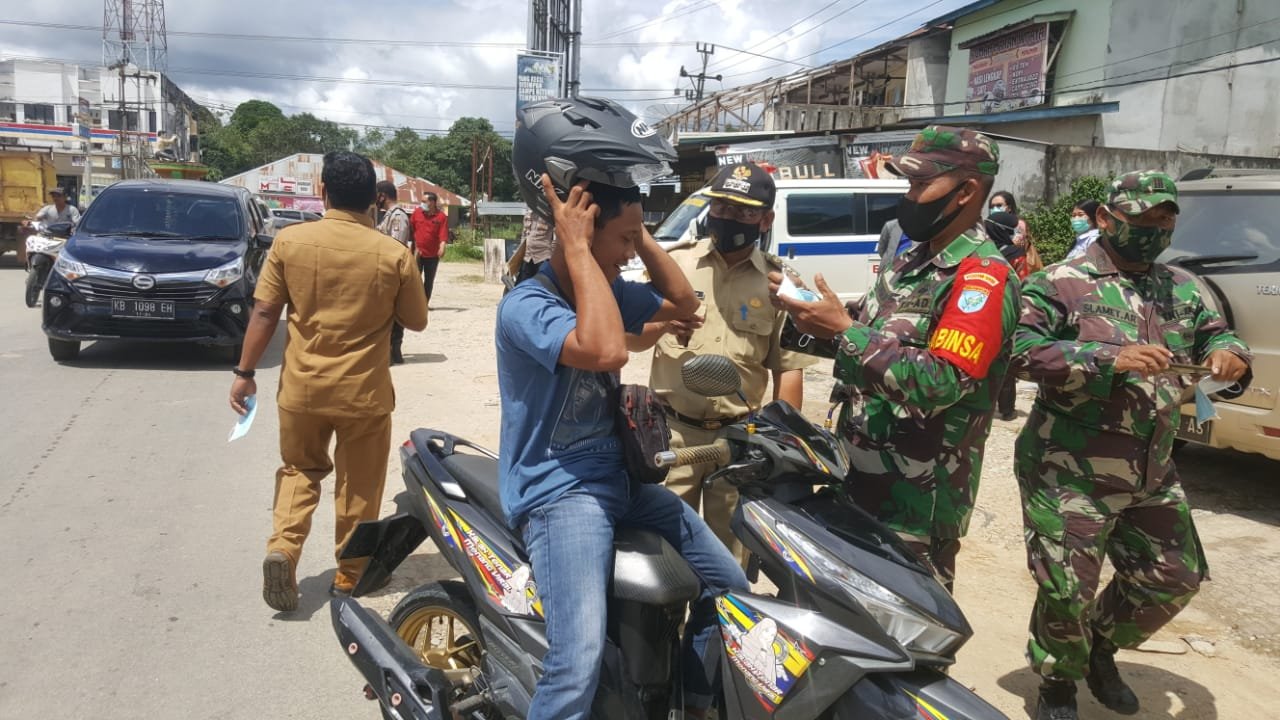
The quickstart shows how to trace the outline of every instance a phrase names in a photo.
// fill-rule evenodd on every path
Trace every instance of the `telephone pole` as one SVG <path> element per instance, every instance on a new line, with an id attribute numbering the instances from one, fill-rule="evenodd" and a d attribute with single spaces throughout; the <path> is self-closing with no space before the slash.
<path id="1" fill-rule="evenodd" d="M 697 74 L 691 74 L 682 66 L 680 70 L 680 78 L 692 78 L 695 88 L 687 90 L 685 94 L 686 100 L 691 101 L 696 104 L 702 101 L 704 94 L 704 84 L 707 79 L 713 79 L 717 81 L 722 81 L 723 77 L 719 74 L 712 76 L 706 74 L 709 58 L 715 51 L 715 44 L 697 42 L 696 51 L 702 55 L 702 70 Z"/>

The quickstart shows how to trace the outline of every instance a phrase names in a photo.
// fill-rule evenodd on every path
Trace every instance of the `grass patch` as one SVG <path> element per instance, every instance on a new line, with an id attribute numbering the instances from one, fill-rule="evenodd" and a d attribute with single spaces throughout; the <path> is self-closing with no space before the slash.
<path id="1" fill-rule="evenodd" d="M 466 274 L 468 275 L 463 275 L 456 278 L 456 282 L 470 284 L 483 284 L 485 281 L 483 275 L 478 275 Z"/>

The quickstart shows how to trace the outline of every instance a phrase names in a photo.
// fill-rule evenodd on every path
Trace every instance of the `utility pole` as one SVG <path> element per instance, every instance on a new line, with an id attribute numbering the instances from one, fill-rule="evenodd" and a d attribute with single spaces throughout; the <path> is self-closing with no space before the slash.
<path id="1" fill-rule="evenodd" d="M 715 51 L 715 44 L 697 42 L 696 51 L 702 55 L 702 71 L 696 75 L 688 73 L 682 65 L 680 72 L 680 78 L 691 78 L 694 82 L 694 89 L 686 90 L 686 99 L 695 103 L 700 103 L 704 95 L 704 84 L 707 79 L 713 79 L 717 81 L 722 81 L 723 77 L 719 74 L 712 76 L 706 74 L 709 58 Z"/>

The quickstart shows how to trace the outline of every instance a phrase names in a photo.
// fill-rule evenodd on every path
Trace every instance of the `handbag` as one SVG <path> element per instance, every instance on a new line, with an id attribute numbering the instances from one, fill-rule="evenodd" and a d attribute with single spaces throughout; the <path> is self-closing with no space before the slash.
<path id="1" fill-rule="evenodd" d="M 633 482 L 648 484 L 659 484 L 665 481 L 669 468 L 654 465 L 655 454 L 670 450 L 670 431 L 667 423 L 665 410 L 656 394 L 649 387 L 633 384 L 618 384 L 616 393 L 615 414 L 616 431 L 623 447 L 628 473 Z"/>

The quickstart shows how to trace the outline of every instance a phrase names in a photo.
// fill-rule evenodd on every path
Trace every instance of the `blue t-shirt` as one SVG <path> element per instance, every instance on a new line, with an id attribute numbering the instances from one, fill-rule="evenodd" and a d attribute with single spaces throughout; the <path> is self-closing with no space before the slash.
<path id="1" fill-rule="evenodd" d="M 608 374 L 568 368 L 558 362 L 565 339 L 576 326 L 576 314 L 564 298 L 544 286 L 536 277 L 518 284 L 500 303 L 497 316 L 496 343 L 501 404 L 500 489 L 503 508 L 511 528 L 519 528 L 529 511 L 552 500 L 581 482 L 618 477 L 620 491 L 625 491 L 625 463 L 621 444 L 614 432 L 614 413 L 608 399 L 613 380 Z M 651 284 L 629 283 L 618 278 L 612 286 L 626 331 L 638 335 L 664 302 Z M 550 263 L 544 263 L 538 272 L 556 281 Z"/>

